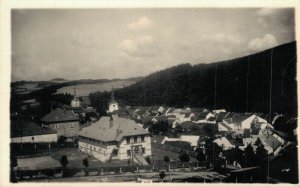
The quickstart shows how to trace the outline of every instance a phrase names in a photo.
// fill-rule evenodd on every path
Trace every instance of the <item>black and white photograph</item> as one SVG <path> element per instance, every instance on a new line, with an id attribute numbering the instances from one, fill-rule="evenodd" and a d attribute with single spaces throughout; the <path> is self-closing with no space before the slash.
<path id="1" fill-rule="evenodd" d="M 116 7 L 62 8 L 54 7 L 10 8 L 10 52 L 9 99 L 8 103 L 9 119 L 7 126 L 9 133 L 8 147 L 9 181 L 15 185 L 27 183 L 112 183 L 181 183 L 216 184 L 299 184 L 299 175 L 297 133 L 298 114 L 297 73 L 296 8 L 264 6 L 247 7 Z"/>

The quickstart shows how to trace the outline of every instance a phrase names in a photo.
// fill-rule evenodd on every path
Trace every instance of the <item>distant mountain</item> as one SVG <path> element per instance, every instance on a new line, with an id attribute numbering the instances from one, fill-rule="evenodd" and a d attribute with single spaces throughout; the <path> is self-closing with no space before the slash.
<path id="1" fill-rule="evenodd" d="M 296 70 L 296 41 L 286 44 L 251 55 L 231 60 L 207 64 L 198 64 L 196 65 L 184 64 L 176 66 L 151 74 L 133 85 L 125 88 L 121 89 L 115 91 L 115 97 L 123 103 L 131 105 L 165 105 L 183 107 L 181 106 L 202 107 L 206 107 L 210 109 L 219 108 L 224 108 L 229 111 L 244 112 L 260 112 L 269 113 L 271 108 L 271 114 L 276 112 L 286 114 L 290 116 L 297 116 L 297 93 Z"/>
<path id="2" fill-rule="evenodd" d="M 55 78 L 49 81 L 59 82 L 64 81 L 68 81 L 66 79 L 60 78 Z"/>

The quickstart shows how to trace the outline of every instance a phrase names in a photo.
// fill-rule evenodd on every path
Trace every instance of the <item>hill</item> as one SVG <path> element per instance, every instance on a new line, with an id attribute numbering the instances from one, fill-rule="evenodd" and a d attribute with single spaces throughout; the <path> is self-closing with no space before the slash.
<path id="1" fill-rule="evenodd" d="M 115 95 L 122 103 L 130 105 L 165 105 L 181 107 L 183 106 L 200 107 L 206 107 L 210 109 L 219 108 L 224 108 L 230 111 L 241 112 L 259 112 L 270 113 L 270 99 L 271 101 L 271 113 L 282 113 L 291 116 L 297 116 L 297 94 L 296 71 L 296 42 L 292 42 L 251 55 L 231 60 L 206 64 L 196 64 L 198 65 L 183 64 L 176 66 L 151 74 L 133 85 L 116 91 Z"/>

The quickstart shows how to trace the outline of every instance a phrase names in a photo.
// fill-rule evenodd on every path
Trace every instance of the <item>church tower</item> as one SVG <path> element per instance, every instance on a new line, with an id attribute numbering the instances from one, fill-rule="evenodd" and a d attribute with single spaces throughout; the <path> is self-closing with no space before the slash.
<path id="1" fill-rule="evenodd" d="M 71 102 L 71 106 L 74 107 L 80 107 L 80 102 L 78 98 L 77 97 L 75 87 L 74 90 L 74 97 L 72 101 Z"/>
<path id="2" fill-rule="evenodd" d="M 118 110 L 118 104 L 115 100 L 113 91 L 113 87 L 112 90 L 111 95 L 111 99 L 109 103 L 109 110 L 108 110 L 110 113 L 114 111 Z"/>

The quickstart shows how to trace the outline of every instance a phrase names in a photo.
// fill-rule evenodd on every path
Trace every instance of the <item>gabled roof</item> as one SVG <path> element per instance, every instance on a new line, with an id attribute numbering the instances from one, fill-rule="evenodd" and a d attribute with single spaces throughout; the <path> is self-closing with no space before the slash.
<path id="1" fill-rule="evenodd" d="M 103 117 L 97 122 L 88 127 L 83 128 L 79 133 L 80 136 L 91 138 L 102 141 L 106 142 L 109 141 L 120 141 L 123 137 L 141 135 L 146 135 L 150 133 L 132 120 L 124 118 L 118 118 L 117 116 L 113 116 L 111 117 Z"/>
<path id="2" fill-rule="evenodd" d="M 218 124 L 224 127 L 229 131 L 233 130 L 231 127 L 222 122 L 218 123 Z"/>
<path id="3" fill-rule="evenodd" d="M 49 134 L 56 134 L 56 132 L 47 127 L 43 127 L 34 122 L 24 122 L 20 120 L 14 121 L 16 120 L 13 120 L 11 126 L 11 137 L 18 137 L 31 136 Z"/>
<path id="4" fill-rule="evenodd" d="M 243 134 L 243 138 L 250 138 L 251 136 L 250 129 L 244 129 Z"/>
<path id="5" fill-rule="evenodd" d="M 239 114 L 231 118 L 224 119 L 224 122 L 225 120 L 228 124 L 235 123 L 240 123 L 252 116 L 254 114 L 247 113 L 245 114 Z"/>
<path id="6" fill-rule="evenodd" d="M 56 108 L 56 109 L 52 111 L 42 118 L 41 121 L 49 123 L 59 122 L 74 121 L 79 121 L 79 118 L 75 116 L 75 115 L 72 110 L 67 110 L 59 108 Z"/>
<path id="7" fill-rule="evenodd" d="M 198 113 L 198 114 L 194 119 L 194 121 L 202 120 L 206 119 L 206 117 L 209 113 L 209 111 L 204 112 Z"/>

